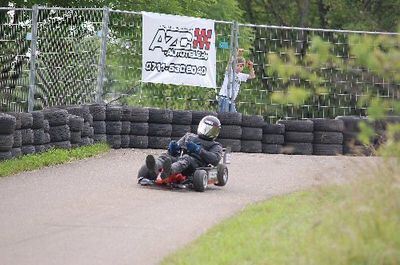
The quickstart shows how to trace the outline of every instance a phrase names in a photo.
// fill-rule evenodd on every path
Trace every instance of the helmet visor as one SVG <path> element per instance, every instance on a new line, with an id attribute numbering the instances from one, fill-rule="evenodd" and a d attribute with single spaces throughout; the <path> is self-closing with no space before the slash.
<path id="1" fill-rule="evenodd" d="M 203 122 L 199 124 L 198 129 L 198 135 L 202 135 L 206 137 L 211 139 L 215 139 L 219 134 L 220 129 L 219 126 L 207 123 L 208 122 Z"/>

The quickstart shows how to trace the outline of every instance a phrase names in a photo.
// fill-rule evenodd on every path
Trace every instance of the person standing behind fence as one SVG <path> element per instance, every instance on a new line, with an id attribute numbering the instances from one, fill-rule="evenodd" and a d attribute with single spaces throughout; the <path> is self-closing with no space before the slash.
<path id="1" fill-rule="evenodd" d="M 218 108 L 219 112 L 237 112 L 235 103 L 235 99 L 237 98 L 240 88 L 241 83 L 246 81 L 250 79 L 255 79 L 255 73 L 252 61 L 248 60 L 247 63 L 243 56 L 243 49 L 239 49 L 237 55 L 236 66 L 234 78 L 232 88 L 233 92 L 228 89 L 229 83 L 229 78 L 228 71 L 226 71 L 223 83 L 220 90 L 218 97 Z M 244 68 L 246 64 L 249 69 L 249 74 L 243 73 Z M 229 62 L 227 70 L 231 64 Z"/>

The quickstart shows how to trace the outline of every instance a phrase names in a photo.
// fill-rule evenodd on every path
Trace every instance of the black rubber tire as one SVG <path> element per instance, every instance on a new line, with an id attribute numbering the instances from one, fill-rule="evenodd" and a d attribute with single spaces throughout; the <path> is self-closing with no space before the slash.
<path id="1" fill-rule="evenodd" d="M 48 120 L 45 119 L 43 123 L 43 128 L 46 133 L 48 133 L 50 129 L 50 125 Z"/>
<path id="2" fill-rule="evenodd" d="M 363 121 L 367 121 L 366 117 L 352 116 L 338 116 L 334 119 L 342 120 L 344 124 L 344 131 L 354 131 L 359 132 L 360 128 L 359 127 L 360 122 Z"/>
<path id="3" fill-rule="evenodd" d="M 70 106 L 65 106 L 65 108 L 71 116 L 72 115 L 73 115 L 83 118 L 83 110 L 82 106 L 72 105 Z"/>
<path id="4" fill-rule="evenodd" d="M 122 107 L 120 106 L 116 106 L 108 105 L 106 108 L 106 121 L 120 121 L 122 116 Z"/>
<path id="5" fill-rule="evenodd" d="M 31 113 L 33 120 L 32 125 L 32 129 L 43 129 L 43 127 L 44 115 L 42 111 L 32 111 Z"/>
<path id="6" fill-rule="evenodd" d="M 263 137 L 263 132 L 262 128 L 250 127 L 245 127 L 243 126 L 241 127 L 242 131 L 241 139 L 244 140 L 252 140 L 261 141 Z"/>
<path id="7" fill-rule="evenodd" d="M 171 137 L 181 137 L 185 135 L 186 133 L 191 132 L 191 127 L 190 125 L 172 124 L 172 128 Z"/>
<path id="8" fill-rule="evenodd" d="M 264 123 L 263 127 L 263 134 L 276 134 L 274 135 L 284 134 L 285 132 L 285 125 L 283 124 L 274 124 Z"/>
<path id="9" fill-rule="evenodd" d="M 225 164 L 218 164 L 217 167 L 217 176 L 218 182 L 214 184 L 217 186 L 225 186 L 229 178 L 229 174 L 228 169 Z"/>
<path id="10" fill-rule="evenodd" d="M 44 145 L 34 145 L 35 151 L 35 153 L 41 153 L 46 151 L 46 146 Z"/>
<path id="11" fill-rule="evenodd" d="M 49 121 L 49 125 L 52 126 L 58 126 L 67 124 L 68 120 L 68 114 L 67 110 L 61 109 L 48 109 L 43 111 L 45 119 Z"/>
<path id="12" fill-rule="evenodd" d="M 122 121 L 121 131 L 121 135 L 129 135 L 130 133 L 131 126 L 131 122 L 129 121 Z"/>
<path id="13" fill-rule="evenodd" d="M 14 116 L 2 113 L 0 113 L 0 134 L 13 134 L 16 128 L 16 119 Z"/>
<path id="14" fill-rule="evenodd" d="M 314 131 L 314 141 L 312 141 L 316 144 L 335 144 L 342 145 L 343 143 L 343 133 L 341 132 L 336 132 L 318 131 Z"/>
<path id="15" fill-rule="evenodd" d="M 67 125 L 59 125 L 61 126 L 56 126 L 50 127 L 50 132 L 49 130 L 50 138 L 51 142 L 60 142 L 69 141 L 70 139 L 70 133 L 69 126 Z"/>
<path id="16" fill-rule="evenodd" d="M 337 144 L 314 144 L 313 147 L 313 154 L 316 155 L 324 155 L 329 156 L 342 155 L 343 153 L 343 145 Z"/>
<path id="17" fill-rule="evenodd" d="M 108 121 L 107 119 L 106 124 L 106 134 L 109 135 L 120 135 L 122 130 L 122 122 L 120 121 Z"/>
<path id="18" fill-rule="evenodd" d="M 68 117 L 68 125 L 71 131 L 81 131 L 83 130 L 84 122 L 84 118 L 81 117 L 76 115 L 70 114 Z"/>
<path id="19" fill-rule="evenodd" d="M 151 123 L 150 123 L 149 122 L 148 127 L 149 125 L 148 136 L 156 136 L 167 137 L 171 137 L 172 129 L 172 125 L 170 124 Z"/>
<path id="20" fill-rule="evenodd" d="M 83 146 L 88 146 L 93 144 L 94 142 L 94 140 L 92 138 L 88 137 L 82 137 L 81 140 L 80 144 L 78 145 Z"/>
<path id="21" fill-rule="evenodd" d="M 7 125 L 3 125 L 2 122 L 1 116 L 6 114 L 9 115 L 13 116 L 15 119 L 15 130 L 20 130 L 21 128 L 21 117 L 20 112 L 10 112 L 6 113 L 0 113 L 0 133 L 4 134 L 4 132 L 2 132 L 2 128 L 6 128 L 10 126 Z M 7 134 L 6 132 L 5 134 Z"/>
<path id="22" fill-rule="evenodd" d="M 148 122 L 149 118 L 149 110 L 148 108 L 132 107 L 131 120 L 129 121 L 134 122 L 140 122 L 140 123 L 144 122 Z"/>
<path id="23" fill-rule="evenodd" d="M 15 130 L 14 135 L 13 133 L 14 141 L 13 148 L 17 148 L 22 146 L 22 134 L 21 130 Z"/>
<path id="24" fill-rule="evenodd" d="M 232 152 L 240 152 L 241 150 L 241 140 L 239 139 L 217 139 L 218 142 L 225 148 L 226 148 L 230 147 Z"/>
<path id="25" fill-rule="evenodd" d="M 110 147 L 114 149 L 118 149 L 121 148 L 121 135 L 107 135 L 107 142 L 110 146 Z"/>
<path id="26" fill-rule="evenodd" d="M 169 137 L 151 136 L 148 136 L 148 148 L 161 149 L 167 149 L 168 147 L 169 142 L 170 144 L 171 138 Z"/>
<path id="27" fill-rule="evenodd" d="M 308 143 L 312 143 L 313 141 L 314 136 L 313 132 L 300 132 L 290 131 L 286 131 L 285 134 L 285 142 L 289 142 Z"/>
<path id="28" fill-rule="evenodd" d="M 147 122 L 131 122 L 130 131 L 130 133 L 131 135 L 146 136 L 148 135 L 149 126 Z"/>
<path id="29" fill-rule="evenodd" d="M 337 119 L 329 119 L 317 118 L 313 118 L 315 119 L 310 119 L 313 121 L 314 125 L 314 131 L 318 131 L 337 132 L 343 132 L 344 128 L 344 124 L 343 120 Z"/>
<path id="30" fill-rule="evenodd" d="M 10 152 L 11 152 L 13 158 L 17 158 L 23 155 L 22 152 L 21 147 L 16 147 L 18 148 L 12 148 Z"/>
<path id="31" fill-rule="evenodd" d="M 261 141 L 245 140 L 241 140 L 241 152 L 250 153 L 261 153 L 262 151 L 262 145 Z"/>
<path id="32" fill-rule="evenodd" d="M 281 154 L 283 146 L 279 144 L 262 144 L 262 153 L 275 154 Z"/>
<path id="33" fill-rule="evenodd" d="M 33 117 L 31 113 L 27 113 L 23 112 L 21 114 L 20 112 L 21 122 L 21 129 L 31 129 L 33 125 Z"/>
<path id="34" fill-rule="evenodd" d="M 93 137 L 94 143 L 105 142 L 107 142 L 107 135 L 105 134 L 94 134 Z"/>
<path id="35" fill-rule="evenodd" d="M 44 130 L 45 129 L 34 129 L 33 131 L 34 137 L 33 144 L 36 145 L 42 145 L 46 143 L 46 136 Z"/>
<path id="36" fill-rule="evenodd" d="M 361 141 L 359 140 L 358 139 L 359 132 L 351 131 L 347 131 L 343 132 L 343 143 L 346 145 L 362 145 Z"/>
<path id="37" fill-rule="evenodd" d="M 172 124 L 173 114 L 172 110 L 166 109 L 153 108 L 149 108 L 149 117 L 148 122 L 151 123 L 168 124 Z"/>
<path id="38" fill-rule="evenodd" d="M 222 112 L 218 113 L 218 118 L 220 121 L 222 125 L 236 125 L 241 126 L 242 124 L 242 114 L 237 112 Z"/>
<path id="39" fill-rule="evenodd" d="M 193 189 L 196 191 L 200 192 L 204 192 L 207 187 L 208 183 L 208 181 L 207 172 L 204 170 L 197 170 L 194 172 L 193 179 Z"/>
<path id="40" fill-rule="evenodd" d="M 172 124 L 179 125 L 191 125 L 192 121 L 192 112 L 187 110 L 173 110 L 173 113 Z"/>
<path id="41" fill-rule="evenodd" d="M 265 144 L 276 144 L 280 145 L 284 144 L 284 135 L 280 134 L 263 134 L 262 139 L 262 143 Z"/>
<path id="42" fill-rule="evenodd" d="M 130 135 L 121 135 L 121 148 L 129 148 L 130 144 Z"/>
<path id="43" fill-rule="evenodd" d="M 281 124 L 283 124 L 285 127 L 285 132 L 289 131 L 304 132 L 314 132 L 313 121 L 309 120 L 280 120 L 276 123 Z"/>
<path id="44" fill-rule="evenodd" d="M 50 134 L 45 132 L 45 141 L 44 139 L 45 143 L 45 144 L 49 144 L 51 141 Z"/>
<path id="45" fill-rule="evenodd" d="M 91 104 L 93 105 L 89 105 L 89 108 L 91 115 L 92 113 L 93 121 L 105 121 L 106 119 L 106 107 L 105 105 L 97 104 Z"/>
<path id="46" fill-rule="evenodd" d="M 77 144 L 81 143 L 82 139 L 82 136 L 81 131 L 71 131 L 70 134 L 70 140 L 71 144 Z"/>
<path id="47" fill-rule="evenodd" d="M 263 118 L 263 116 L 257 115 L 242 115 L 242 124 L 240 124 L 244 127 L 252 127 L 261 128 L 264 126 L 265 122 Z"/>
<path id="48" fill-rule="evenodd" d="M 282 153 L 286 154 L 299 155 L 312 155 L 313 153 L 313 144 L 311 143 L 303 143 L 289 142 L 285 142 L 285 144 L 282 149 Z"/>
<path id="49" fill-rule="evenodd" d="M 198 125 L 202 118 L 209 115 L 213 116 L 218 117 L 218 114 L 216 112 L 208 111 L 199 111 L 196 110 L 192 111 L 192 125 Z"/>
<path id="50" fill-rule="evenodd" d="M 104 121 L 94 121 L 92 127 L 93 125 L 94 134 L 106 134 L 106 122 Z"/>
<path id="51" fill-rule="evenodd" d="M 144 149 L 148 148 L 148 136 L 144 136 L 130 135 L 130 142 L 129 147 L 133 148 L 137 148 Z"/>
<path id="52" fill-rule="evenodd" d="M 22 144 L 23 145 L 32 145 L 34 142 L 34 137 L 33 130 L 31 129 L 21 129 L 20 132 L 21 132 Z"/>
<path id="53" fill-rule="evenodd" d="M 55 141 L 57 142 L 51 142 L 51 145 L 56 148 L 63 149 L 71 149 L 72 147 L 70 141 L 57 141 L 59 142 Z"/>
<path id="54" fill-rule="evenodd" d="M 14 134 L 10 134 L 6 135 L 2 134 L 0 136 L 0 152 L 7 152 L 11 150 L 13 146 L 14 142 Z"/>
<path id="55" fill-rule="evenodd" d="M 131 120 L 132 112 L 132 108 L 128 106 L 122 106 L 121 122 L 122 121 L 129 121 Z"/>
<path id="56" fill-rule="evenodd" d="M 222 128 L 221 129 L 219 134 L 219 138 L 226 139 L 241 139 L 242 137 L 242 127 L 237 125 L 224 125 L 220 127 Z"/>
<path id="57" fill-rule="evenodd" d="M 23 155 L 25 155 L 34 154 L 35 152 L 35 147 L 32 145 L 24 145 L 21 147 L 21 151 Z"/>
<path id="58" fill-rule="evenodd" d="M 0 161 L 11 159 L 13 156 L 12 157 L 12 152 L 10 151 L 0 151 Z"/>

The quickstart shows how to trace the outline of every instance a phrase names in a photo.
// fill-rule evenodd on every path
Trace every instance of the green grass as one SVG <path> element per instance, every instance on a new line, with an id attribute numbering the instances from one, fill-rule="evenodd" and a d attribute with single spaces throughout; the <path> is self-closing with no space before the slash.
<path id="1" fill-rule="evenodd" d="M 162 264 L 281 264 L 400 264 L 400 171 L 391 171 L 383 176 L 365 179 L 345 186 L 337 186 L 302 192 L 276 198 L 250 206 L 237 215 L 212 228 L 205 234 L 189 245 L 167 257 L 163 260 Z"/>
<path id="2" fill-rule="evenodd" d="M 49 151 L 37 154 L 28 155 L 13 159 L 7 160 L 0 162 L 0 177 L 9 176 L 20 172 L 43 168 L 43 167 L 60 164 L 97 155 L 101 153 L 107 152 L 110 148 L 106 143 L 102 143 L 76 148 L 68 150 L 66 149 L 50 149 Z"/>

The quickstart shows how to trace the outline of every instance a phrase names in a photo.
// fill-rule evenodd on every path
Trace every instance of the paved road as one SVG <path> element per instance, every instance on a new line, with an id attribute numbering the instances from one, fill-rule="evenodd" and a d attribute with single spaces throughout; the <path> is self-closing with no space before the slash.
<path id="1" fill-rule="evenodd" d="M 247 204 L 308 187 L 328 182 L 340 182 L 354 175 L 354 170 L 358 165 L 375 164 L 377 158 L 297 156 L 234 153 L 230 167 L 230 178 L 226 187 L 212 187 L 204 193 L 189 191 L 169 191 L 145 188 L 136 185 L 135 174 L 148 153 L 158 154 L 159 150 L 114 150 L 99 157 L 20 174 L 0 179 L 0 264 L 75 264 L 156 264 L 167 254 L 183 246 L 223 219 L 228 217 L 244 208 Z"/>

